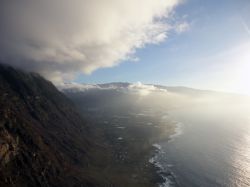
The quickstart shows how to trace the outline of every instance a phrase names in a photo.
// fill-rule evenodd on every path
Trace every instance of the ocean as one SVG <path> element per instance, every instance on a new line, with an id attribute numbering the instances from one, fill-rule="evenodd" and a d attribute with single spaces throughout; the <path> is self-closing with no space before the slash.
<path id="1" fill-rule="evenodd" d="M 160 167 L 159 174 L 166 178 L 165 183 L 159 184 L 159 187 L 221 187 L 245 187 L 250 186 L 250 97 L 212 92 L 187 92 L 170 93 L 172 92 L 156 93 L 141 97 L 135 97 L 135 95 L 122 94 L 118 92 L 115 94 L 109 94 L 117 97 L 110 100 L 104 97 L 106 93 L 106 90 L 100 100 L 94 97 L 91 100 L 99 102 L 86 102 L 90 99 L 84 96 L 82 102 L 77 101 L 86 118 L 93 118 L 94 122 L 105 126 L 105 129 L 110 129 L 117 142 L 127 142 L 127 144 L 134 144 L 135 137 L 140 139 L 140 135 L 142 135 L 144 142 L 147 135 L 150 140 L 158 151 L 149 161 Z M 165 134 L 164 128 L 166 128 L 166 138 L 172 131 L 172 124 L 176 125 L 175 132 L 168 139 L 159 137 L 153 139 L 152 136 L 158 136 L 158 129 Z M 97 97 L 101 94 L 98 92 Z M 132 131 L 133 136 L 130 136 Z M 150 129 L 153 130 L 151 134 Z"/>
<path id="2" fill-rule="evenodd" d="M 162 172 L 167 174 L 165 176 L 166 180 L 164 184 L 160 184 L 160 187 L 176 186 L 185 187 L 220 187 L 224 186 L 233 187 L 245 187 L 250 186 L 250 114 L 247 106 L 238 105 L 217 105 L 213 103 L 213 105 L 209 105 L 196 106 L 188 108 L 180 108 L 169 111 L 168 116 L 162 116 L 162 118 L 171 118 L 176 124 L 176 133 L 167 141 L 160 142 L 156 146 L 159 150 L 151 162 L 153 162 L 160 167 Z"/>

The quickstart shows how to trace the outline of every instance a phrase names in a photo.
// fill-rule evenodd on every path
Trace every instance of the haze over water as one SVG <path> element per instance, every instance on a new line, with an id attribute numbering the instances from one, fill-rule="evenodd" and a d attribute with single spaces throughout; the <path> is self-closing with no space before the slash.
<path id="1" fill-rule="evenodd" d="M 127 126 L 134 127 L 139 125 L 142 132 L 146 129 L 150 130 L 160 127 L 162 133 L 152 135 L 157 137 L 153 137 L 152 145 L 159 150 L 149 160 L 149 162 L 155 164 L 159 169 L 158 173 L 167 180 L 163 184 L 159 184 L 160 187 L 173 186 L 196 187 L 200 186 L 204 187 L 241 186 L 250 186 L 250 98 L 247 96 L 186 88 L 182 87 L 168 87 L 142 84 L 114 83 L 102 85 L 86 85 L 67 85 L 67 89 L 71 96 L 76 98 L 77 102 L 83 110 L 90 108 L 96 109 L 94 113 L 90 115 L 96 119 L 95 113 L 99 115 L 104 112 L 105 115 L 100 118 L 100 122 L 107 121 L 111 118 L 116 118 L 114 125 L 125 127 Z M 125 137 L 122 133 L 118 133 L 118 137 Z M 173 127 L 176 127 L 175 133 L 172 134 Z M 116 129 L 112 122 L 110 127 Z M 136 136 L 140 136 L 140 131 L 138 131 Z M 126 141 L 130 142 L 130 138 Z"/>
<path id="2" fill-rule="evenodd" d="M 169 115 L 177 121 L 181 122 L 183 132 L 180 136 L 175 137 L 173 141 L 161 143 L 162 149 L 157 158 L 164 168 L 166 170 L 172 172 L 177 182 L 178 183 L 172 186 L 219 186 L 250 186 L 250 126 L 249 105 L 245 102 L 237 102 L 225 103 L 220 102 L 216 103 L 212 102 L 204 104 L 172 110 Z"/>

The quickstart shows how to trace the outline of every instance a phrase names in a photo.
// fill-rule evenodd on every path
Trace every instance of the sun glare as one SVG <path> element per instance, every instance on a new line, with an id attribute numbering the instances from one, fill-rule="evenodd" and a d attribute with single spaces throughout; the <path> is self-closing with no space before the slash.
<path id="1" fill-rule="evenodd" d="M 226 57 L 228 62 L 224 66 L 224 74 L 222 75 L 224 80 L 224 84 L 228 86 L 227 90 L 231 90 L 239 93 L 246 94 L 250 95 L 250 46 L 250 42 L 241 46 L 236 50 L 232 52 L 232 54 L 227 57 Z"/>

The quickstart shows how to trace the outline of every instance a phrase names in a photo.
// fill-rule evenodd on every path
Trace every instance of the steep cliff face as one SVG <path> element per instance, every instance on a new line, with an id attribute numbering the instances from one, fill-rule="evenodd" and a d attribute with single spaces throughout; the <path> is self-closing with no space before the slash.
<path id="1" fill-rule="evenodd" d="M 8 66 L 0 65 L 0 186 L 95 186 L 99 186 L 100 179 L 94 178 L 88 171 L 90 156 L 89 152 L 96 146 L 91 140 L 91 133 L 88 124 L 84 122 L 75 110 L 71 102 L 48 81 L 47 81 L 37 74 L 31 73 L 25 73 Z"/>

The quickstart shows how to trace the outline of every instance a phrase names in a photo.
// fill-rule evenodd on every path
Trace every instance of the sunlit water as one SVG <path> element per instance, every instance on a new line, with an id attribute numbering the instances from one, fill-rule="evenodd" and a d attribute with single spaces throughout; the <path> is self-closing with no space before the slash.
<path id="1" fill-rule="evenodd" d="M 92 117 L 94 121 L 99 121 L 105 125 L 118 130 L 117 137 L 117 141 L 122 141 L 125 137 L 122 133 L 126 132 L 126 128 L 132 125 L 142 126 L 144 125 L 157 128 L 159 123 L 161 127 L 167 124 L 177 124 L 176 134 L 171 136 L 169 141 L 158 142 L 162 149 L 152 158 L 149 161 L 161 167 L 161 174 L 166 178 L 166 182 L 159 187 L 177 186 L 184 187 L 245 187 L 250 186 L 250 103 L 249 99 L 233 96 L 209 96 L 209 94 L 201 97 L 196 95 L 189 96 L 178 94 L 165 94 L 159 95 L 150 97 L 140 98 L 136 100 L 129 98 L 123 102 L 118 104 L 112 103 L 106 108 L 98 105 L 84 113 L 88 118 Z M 153 145 L 159 148 L 158 144 Z M 166 125 L 166 129 L 171 126 Z M 122 96 L 121 100 L 125 99 Z M 130 104 L 133 107 L 129 108 Z"/>
<path id="2" fill-rule="evenodd" d="M 170 116 L 181 124 L 182 132 L 179 136 L 168 142 L 159 142 L 162 148 L 156 158 L 163 168 L 163 170 L 170 172 L 173 176 L 172 182 L 167 181 L 166 186 L 186 186 L 194 187 L 198 186 L 207 187 L 228 186 L 243 187 L 250 186 L 250 114 L 246 108 L 235 107 L 231 106 L 233 108 L 211 106 L 213 107 L 204 106 L 188 108 L 175 110 L 170 112 Z"/>

